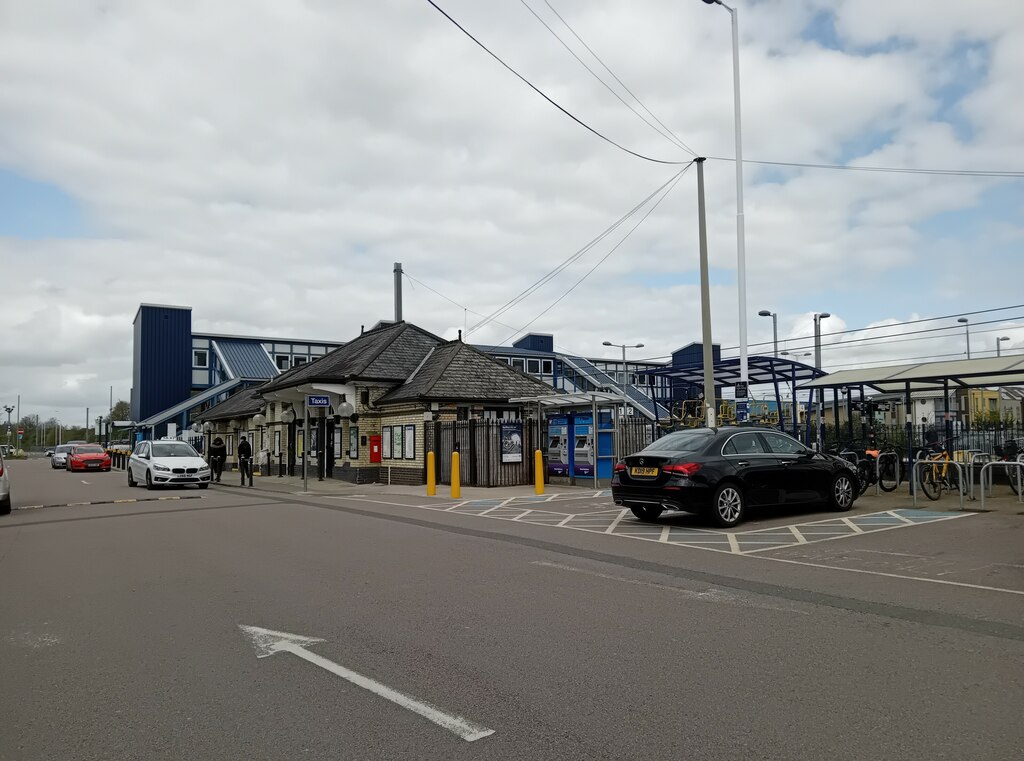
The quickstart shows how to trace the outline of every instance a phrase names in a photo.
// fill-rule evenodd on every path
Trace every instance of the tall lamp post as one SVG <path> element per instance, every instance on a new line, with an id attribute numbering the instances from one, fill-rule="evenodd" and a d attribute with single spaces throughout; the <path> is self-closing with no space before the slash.
<path id="1" fill-rule="evenodd" d="M 1010 337 L 1006 336 L 996 338 L 996 351 L 997 357 L 1001 357 L 1001 342 L 1008 341 L 1010 340 Z"/>
<path id="2" fill-rule="evenodd" d="M 626 350 L 632 348 L 643 348 L 645 345 L 641 343 L 630 345 L 614 343 L 609 341 L 603 341 L 602 345 L 612 347 L 617 347 L 621 349 L 622 353 L 623 377 L 623 381 L 620 385 L 624 397 L 626 394 L 626 379 L 628 376 L 628 367 L 626 363 Z"/>
<path id="3" fill-rule="evenodd" d="M 821 320 L 831 317 L 830 313 L 825 312 L 823 313 L 814 313 L 814 342 L 815 366 L 817 370 L 822 370 L 821 347 Z M 818 388 L 817 413 L 817 447 L 820 452 L 822 446 L 824 393 L 824 389 Z"/>
<path id="4" fill-rule="evenodd" d="M 779 356 L 777 322 L 777 313 L 772 312 L 769 310 L 760 310 L 757 316 L 766 317 L 771 317 L 773 325 L 773 356 Z"/>
<path id="5" fill-rule="evenodd" d="M 971 359 L 970 342 L 969 325 L 969 321 L 967 317 L 962 317 L 957 320 L 957 322 L 964 325 L 965 329 L 966 343 L 966 347 L 967 359 Z"/>
<path id="6" fill-rule="evenodd" d="M 15 411 L 15 407 L 11 405 L 5 405 L 4 408 L 7 414 L 7 442 L 10 446 L 11 434 L 11 414 Z"/>
<path id="7" fill-rule="evenodd" d="M 741 120 L 738 24 L 737 10 L 719 0 L 702 0 L 709 5 L 719 5 L 729 12 L 731 17 L 733 68 L 735 152 L 737 199 L 736 223 L 737 229 L 737 278 L 739 313 L 740 368 L 742 385 L 747 388 L 749 378 L 748 371 L 747 323 L 746 314 L 745 221 L 743 194 L 743 169 Z M 746 419 L 747 412 L 745 399 L 742 404 L 737 400 L 737 421 L 741 422 Z"/>

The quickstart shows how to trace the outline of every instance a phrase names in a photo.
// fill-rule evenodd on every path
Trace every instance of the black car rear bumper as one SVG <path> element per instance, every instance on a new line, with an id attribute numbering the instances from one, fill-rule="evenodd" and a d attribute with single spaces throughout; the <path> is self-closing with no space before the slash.
<path id="1" fill-rule="evenodd" d="M 713 500 L 713 491 L 710 487 L 690 481 L 687 485 L 668 485 L 660 487 L 641 487 L 618 484 L 612 481 L 612 495 L 614 503 L 625 507 L 654 505 L 670 509 L 692 512 L 698 512 L 709 508 Z"/>

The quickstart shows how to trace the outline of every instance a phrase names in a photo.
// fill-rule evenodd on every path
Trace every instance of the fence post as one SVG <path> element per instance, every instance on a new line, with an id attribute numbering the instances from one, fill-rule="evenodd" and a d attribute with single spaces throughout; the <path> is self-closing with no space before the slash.
<path id="1" fill-rule="evenodd" d="M 544 495 L 544 489 L 543 455 L 541 449 L 537 448 L 534 453 L 534 469 L 535 491 L 536 495 Z"/>
<path id="2" fill-rule="evenodd" d="M 426 464 L 427 476 L 427 496 L 436 496 L 436 483 L 435 460 L 435 453 L 432 451 L 428 451 L 427 454 Z"/>
<path id="3" fill-rule="evenodd" d="M 460 481 L 461 477 L 460 468 L 460 455 L 458 451 L 452 452 L 452 468 L 450 493 L 451 499 L 457 499 L 461 498 L 461 486 Z"/>

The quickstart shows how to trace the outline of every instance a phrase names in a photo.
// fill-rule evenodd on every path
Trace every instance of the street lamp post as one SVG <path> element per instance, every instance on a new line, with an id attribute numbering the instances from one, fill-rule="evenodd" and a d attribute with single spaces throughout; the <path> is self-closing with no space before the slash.
<path id="1" fill-rule="evenodd" d="M 760 310 L 757 316 L 766 317 L 771 317 L 773 325 L 773 356 L 779 356 L 777 322 L 777 313 L 772 312 L 769 310 Z"/>
<path id="2" fill-rule="evenodd" d="M 11 405 L 5 405 L 4 408 L 7 414 L 7 443 L 10 447 L 11 435 L 11 414 L 15 411 L 15 407 Z"/>
<path id="3" fill-rule="evenodd" d="M 967 317 L 962 317 L 957 320 L 957 322 L 965 326 L 966 345 L 967 355 L 967 359 L 971 359 L 970 342 L 969 325 L 969 321 Z"/>
<path id="4" fill-rule="evenodd" d="M 814 313 L 814 342 L 815 364 L 816 369 L 821 370 L 822 363 L 821 354 L 821 320 L 831 317 L 830 313 Z M 824 393 L 824 389 L 818 389 L 817 418 L 817 445 L 819 452 L 822 447 Z"/>
<path id="5" fill-rule="evenodd" d="M 1002 337 L 998 337 L 996 341 L 996 351 L 997 357 L 1001 357 L 1001 342 L 1009 341 L 1011 337 L 1005 336 Z"/>
<path id="6" fill-rule="evenodd" d="M 748 356 L 746 306 L 745 237 L 745 222 L 743 192 L 743 166 L 741 120 L 738 24 L 737 10 L 719 0 L 702 0 L 709 5 L 719 5 L 728 11 L 731 17 L 733 68 L 735 152 L 737 203 L 736 221 L 737 233 L 737 278 L 739 313 L 740 368 L 743 386 L 748 387 Z M 746 400 L 741 403 L 737 400 L 737 421 L 741 422 L 747 418 Z"/>
<path id="7" fill-rule="evenodd" d="M 620 386 L 623 397 L 626 398 L 626 387 L 628 375 L 628 366 L 626 362 L 626 352 L 627 348 L 643 348 L 645 344 L 641 343 L 632 345 L 620 344 L 607 341 L 603 341 L 603 346 L 618 347 L 622 350 L 623 380 Z M 598 422 L 595 419 L 595 427 Z"/>

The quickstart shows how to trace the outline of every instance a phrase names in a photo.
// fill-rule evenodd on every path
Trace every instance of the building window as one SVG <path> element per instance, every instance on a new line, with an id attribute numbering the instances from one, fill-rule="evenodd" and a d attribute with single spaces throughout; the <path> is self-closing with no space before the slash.
<path id="1" fill-rule="evenodd" d="M 204 349 L 198 349 L 193 351 L 193 367 L 198 368 L 207 368 L 209 363 L 208 351 Z"/>
<path id="2" fill-rule="evenodd" d="M 553 360 L 543 360 L 542 362 L 543 374 L 548 375 L 553 375 Z"/>
<path id="3" fill-rule="evenodd" d="M 275 362 L 278 370 L 283 371 L 288 369 L 290 365 L 290 357 L 286 355 L 279 355 L 281 354 L 275 356 Z"/>
<path id="4" fill-rule="evenodd" d="M 293 366 L 297 367 L 298 366 L 306 364 L 308 361 L 308 357 L 299 356 L 293 357 Z"/>
<path id="5" fill-rule="evenodd" d="M 538 374 L 540 371 L 540 360 L 534 359 L 528 359 L 527 362 L 527 372 L 534 374 Z"/>
<path id="6" fill-rule="evenodd" d="M 512 358 L 511 363 L 512 367 L 520 371 L 525 371 L 525 363 L 524 359 L 520 358 Z"/>

